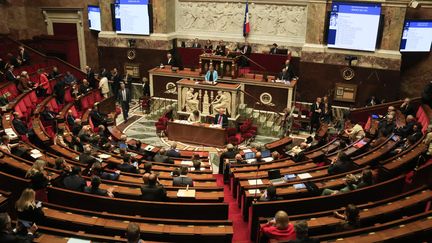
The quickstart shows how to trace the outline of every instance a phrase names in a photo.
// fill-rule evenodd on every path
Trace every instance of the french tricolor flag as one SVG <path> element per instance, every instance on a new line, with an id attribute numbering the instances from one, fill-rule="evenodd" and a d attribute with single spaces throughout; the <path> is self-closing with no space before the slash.
<path id="1" fill-rule="evenodd" d="M 246 37 L 247 37 L 250 31 L 249 15 L 248 6 L 248 1 L 246 1 L 246 5 L 244 21 L 243 32 L 243 36 Z"/>

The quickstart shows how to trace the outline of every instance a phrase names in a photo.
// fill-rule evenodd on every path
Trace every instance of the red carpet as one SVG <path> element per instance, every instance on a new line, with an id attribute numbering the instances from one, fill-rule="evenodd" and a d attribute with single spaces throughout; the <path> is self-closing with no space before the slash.
<path id="1" fill-rule="evenodd" d="M 214 175 L 217 179 L 217 185 L 220 186 L 224 186 L 224 194 L 225 202 L 229 204 L 229 219 L 233 221 L 233 225 L 234 233 L 232 242 L 239 243 L 252 243 L 249 239 L 249 234 L 250 236 L 249 230 L 248 223 L 243 221 L 240 209 L 239 209 L 236 201 L 232 196 L 232 194 L 228 186 L 223 184 L 223 176 L 218 174 L 219 175 Z"/>

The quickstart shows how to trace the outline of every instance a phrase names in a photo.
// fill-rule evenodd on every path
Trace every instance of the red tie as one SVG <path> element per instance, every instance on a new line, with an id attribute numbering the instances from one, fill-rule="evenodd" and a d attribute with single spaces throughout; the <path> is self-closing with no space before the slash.
<path id="1" fill-rule="evenodd" d="M 219 115 L 218 124 L 222 125 L 222 117 L 223 116 Z"/>

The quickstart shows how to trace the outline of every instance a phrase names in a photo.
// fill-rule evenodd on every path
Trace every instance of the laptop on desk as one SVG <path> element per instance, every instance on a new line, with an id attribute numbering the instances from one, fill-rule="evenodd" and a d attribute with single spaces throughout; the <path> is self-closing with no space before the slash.
<path id="1" fill-rule="evenodd" d="M 247 163 L 251 163 L 256 162 L 255 155 L 255 153 L 253 152 L 247 152 L 249 153 L 245 153 L 245 159 Z"/>
<path id="2" fill-rule="evenodd" d="M 276 185 L 285 183 L 285 181 L 282 177 L 279 169 L 268 170 L 268 177 L 270 181 L 273 185 Z"/>

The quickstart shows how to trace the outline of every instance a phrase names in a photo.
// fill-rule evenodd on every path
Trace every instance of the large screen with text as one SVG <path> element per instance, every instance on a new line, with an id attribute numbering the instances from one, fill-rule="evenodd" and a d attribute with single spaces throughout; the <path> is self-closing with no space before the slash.
<path id="1" fill-rule="evenodd" d="M 333 2 L 330 15 L 328 35 L 328 47 L 335 48 L 356 50 L 369 51 L 375 51 L 376 46 L 381 14 L 381 6 L 379 3 L 339 2 Z"/>
<path id="2" fill-rule="evenodd" d="M 400 49 L 401 52 L 428 52 L 431 50 L 432 40 L 432 20 L 405 20 Z"/>
<path id="3" fill-rule="evenodd" d="M 100 7 L 98 6 L 94 6 L 88 5 L 88 13 L 89 29 L 99 31 L 101 31 L 101 18 Z"/>
<path id="4" fill-rule="evenodd" d="M 115 0 L 115 29 L 117 33 L 122 34 L 150 35 L 150 21 L 148 0 Z"/>

